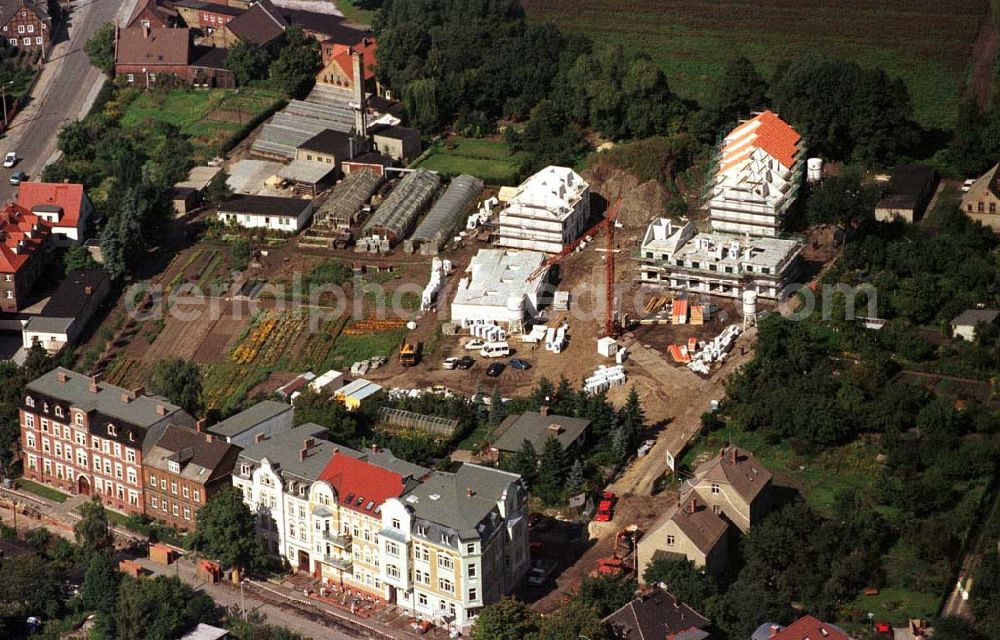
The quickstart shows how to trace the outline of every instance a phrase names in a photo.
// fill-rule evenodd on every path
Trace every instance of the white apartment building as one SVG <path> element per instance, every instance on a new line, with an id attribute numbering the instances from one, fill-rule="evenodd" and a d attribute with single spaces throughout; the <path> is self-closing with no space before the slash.
<path id="1" fill-rule="evenodd" d="M 764 111 L 733 129 L 722 141 L 716 171 L 710 185 L 706 207 L 709 211 L 713 231 L 768 237 L 775 237 L 779 235 L 783 217 L 796 199 L 801 181 L 805 152 L 804 141 L 794 129 L 771 111 Z"/>
<path id="2" fill-rule="evenodd" d="M 653 219 L 647 230 L 640 249 L 639 283 L 661 285 L 674 290 L 738 298 L 742 291 L 753 290 L 761 297 L 775 299 L 797 274 L 803 245 L 798 240 L 729 235 L 714 233 L 698 233 L 693 224 L 676 225 L 666 218 Z"/>
<path id="3" fill-rule="evenodd" d="M 388 450 L 357 451 L 319 439 L 327 429 L 309 424 L 264 439 L 242 452 L 233 474 L 233 483 L 260 517 L 259 534 L 266 539 L 270 552 L 285 559 L 293 568 L 307 573 L 329 585 L 360 590 L 412 611 L 413 615 L 442 624 L 466 626 L 479 610 L 512 590 L 528 568 L 527 518 L 527 491 L 518 476 L 489 468 L 466 464 L 454 473 L 434 472 L 395 458 Z"/>
<path id="4" fill-rule="evenodd" d="M 584 230 L 590 216 L 590 192 L 588 183 L 573 170 L 565 167 L 549 166 L 528 178 L 514 190 L 499 218 L 499 246 L 552 253 L 559 253 L 566 245 L 579 237 Z"/>

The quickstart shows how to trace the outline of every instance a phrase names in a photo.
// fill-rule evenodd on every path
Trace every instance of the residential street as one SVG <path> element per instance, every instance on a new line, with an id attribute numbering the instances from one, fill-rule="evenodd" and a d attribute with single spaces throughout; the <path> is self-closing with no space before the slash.
<path id="1" fill-rule="evenodd" d="M 133 10 L 136 0 L 73 0 L 66 24 L 35 87 L 31 101 L 15 118 L 7 135 L 0 140 L 0 154 L 15 150 L 22 159 L 13 170 L 5 170 L 4 177 L 0 184 L 0 201 L 5 203 L 13 199 L 17 189 L 7 179 L 14 170 L 25 171 L 31 181 L 38 181 L 43 168 L 56 154 L 57 134 L 62 124 L 82 117 L 90 107 L 105 79 L 99 71 L 91 66 L 84 50 L 85 43 L 103 23 L 127 18 Z"/>

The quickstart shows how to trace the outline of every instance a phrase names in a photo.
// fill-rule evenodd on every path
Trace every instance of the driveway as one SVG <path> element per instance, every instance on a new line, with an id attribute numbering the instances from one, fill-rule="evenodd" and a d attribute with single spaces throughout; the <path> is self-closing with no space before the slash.
<path id="1" fill-rule="evenodd" d="M 56 157 L 57 132 L 67 122 L 78 119 L 88 112 L 106 77 L 90 64 L 84 49 L 86 42 L 103 23 L 128 19 L 137 0 L 73 0 L 66 25 L 61 31 L 61 41 L 55 45 L 35 87 L 29 104 L 15 117 L 7 134 L 0 142 L 0 156 L 14 149 L 22 159 L 14 170 L 25 171 L 31 181 L 39 181 L 43 167 Z M 0 204 L 11 201 L 16 196 L 16 187 L 9 184 L 8 177 L 13 170 L 5 170 L 0 185 Z"/>

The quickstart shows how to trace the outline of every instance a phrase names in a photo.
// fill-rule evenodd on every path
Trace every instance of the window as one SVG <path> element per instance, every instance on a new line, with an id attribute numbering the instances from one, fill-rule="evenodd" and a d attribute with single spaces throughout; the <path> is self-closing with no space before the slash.
<path id="1" fill-rule="evenodd" d="M 667 535 L 666 538 L 666 544 L 669 546 L 673 546 L 675 543 L 675 537 L 672 535 Z"/>
<path id="2" fill-rule="evenodd" d="M 150 504 L 153 509 L 154 509 L 158 508 L 159 504 L 158 498 L 154 496 L 150 498 Z"/>
<path id="3" fill-rule="evenodd" d="M 295 537 L 295 527 L 294 523 L 290 523 L 289 526 L 289 534 L 291 537 Z"/>
<path id="4" fill-rule="evenodd" d="M 453 561 L 451 557 L 447 555 L 438 553 L 438 566 L 443 569 L 451 570 L 454 566 Z"/>
<path id="5" fill-rule="evenodd" d="M 397 543 L 393 542 L 386 542 L 386 553 L 393 557 L 399 557 L 399 547 Z"/>
<path id="6" fill-rule="evenodd" d="M 130 484 L 137 484 L 137 479 L 136 472 L 134 468 L 127 468 L 127 479 Z"/>
<path id="7" fill-rule="evenodd" d="M 477 576 L 477 564 L 469 564 L 468 567 L 468 577 L 471 579 L 475 579 Z"/>
<path id="8" fill-rule="evenodd" d="M 475 554 L 476 550 L 476 546 L 475 543 L 469 543 L 466 548 L 466 552 L 470 555 Z"/>
<path id="9" fill-rule="evenodd" d="M 176 517 L 177 516 L 179 515 L 179 508 L 178 506 L 175 502 L 172 507 L 172 515 Z"/>
<path id="10" fill-rule="evenodd" d="M 154 489 L 157 484 L 157 479 L 155 474 L 150 474 L 149 478 L 150 482 L 150 484 Z"/>
<path id="11" fill-rule="evenodd" d="M 386 574 L 388 577 L 398 579 L 399 577 L 399 571 L 396 566 L 391 564 L 386 564 Z"/>
<path id="12" fill-rule="evenodd" d="M 391 522 L 391 525 L 393 529 L 400 530 L 401 528 L 401 523 L 399 519 L 397 518 L 393 518 Z"/>
<path id="13" fill-rule="evenodd" d="M 107 426 L 107 434 L 112 436 L 116 436 L 118 434 L 114 425 L 109 423 Z M 119 455 L 120 453 L 120 448 L 119 449 Z M 116 446 L 120 447 L 120 445 Z"/>
<path id="14" fill-rule="evenodd" d="M 184 507 L 183 514 L 184 512 L 184 519 L 186 520 L 190 520 L 191 518 L 191 512 L 189 507 Z"/>
<path id="15" fill-rule="evenodd" d="M 36 442 L 34 434 L 30 433 L 26 433 L 26 447 L 33 449 L 36 447 Z"/>
<path id="16" fill-rule="evenodd" d="M 136 461 L 136 457 L 135 450 L 129 448 L 126 452 L 126 461 L 134 464 Z"/>
<path id="17" fill-rule="evenodd" d="M 417 569 L 416 569 L 414 573 L 415 577 L 415 581 L 419 584 L 430 585 L 430 574 L 427 572 Z"/>
<path id="18" fill-rule="evenodd" d="M 23 34 L 25 31 L 25 26 L 23 25 L 18 25 L 18 32 L 19 34 Z"/>
<path id="19" fill-rule="evenodd" d="M 427 527 L 424 525 L 417 525 L 416 529 L 418 535 L 425 536 L 427 535 Z"/>
<path id="20" fill-rule="evenodd" d="M 711 493 L 714 494 L 719 494 L 721 490 L 720 484 L 715 482 L 711 484 Z"/>
<path id="21" fill-rule="evenodd" d="M 415 559 L 420 560 L 424 562 L 429 562 L 429 552 L 428 548 L 421 545 L 414 545 L 414 553 Z"/>
<path id="22" fill-rule="evenodd" d="M 35 407 L 35 403 L 34 399 L 30 396 L 26 396 L 25 403 L 27 407 L 33 408 Z"/>
<path id="23" fill-rule="evenodd" d="M 54 412 L 57 417 L 63 417 L 64 414 L 61 406 L 56 406 Z"/>
<path id="24" fill-rule="evenodd" d="M 193 498 L 195 502 L 199 502 L 200 500 L 200 491 L 196 488 L 193 492 Z"/>
<path id="25" fill-rule="evenodd" d="M 991 214 L 996 213 L 997 209 L 996 203 L 992 201 L 989 205 L 989 211 Z"/>
<path id="26" fill-rule="evenodd" d="M 185 486 L 182 487 L 182 495 L 185 499 L 189 498 L 190 492 L 189 487 L 185 485 Z"/>
<path id="27" fill-rule="evenodd" d="M 28 34 L 29 33 L 34 33 L 34 25 L 29 24 L 26 28 Z"/>
<path id="28" fill-rule="evenodd" d="M 75 415 L 75 424 L 79 426 L 83 426 L 83 414 L 79 412 L 78 411 Z"/>
<path id="29" fill-rule="evenodd" d="M 10 38 L 8 43 L 12 46 L 17 46 L 18 42 L 16 38 Z M 10 294 L 13 293 L 9 291 L 6 293 Z M 7 277 L 9 281 L 10 276 L 8 275 Z M 6 30 L 6 27 L 4 27 L 4 30 Z"/>
<path id="30" fill-rule="evenodd" d="M 454 592 L 454 585 L 452 581 L 445 578 L 438 578 L 438 589 L 445 592 L 452 593 Z"/>
<path id="31" fill-rule="evenodd" d="M 426 607 L 428 604 L 428 599 L 426 594 L 422 593 L 418 593 L 417 600 L 419 606 Z"/>
<path id="32" fill-rule="evenodd" d="M 470 588 L 468 591 L 468 599 L 471 601 L 477 600 L 478 598 L 477 588 Z"/>
<path id="33" fill-rule="evenodd" d="M 25 426 L 28 428 L 34 428 L 34 416 L 26 413 L 25 418 Z"/>
<path id="34" fill-rule="evenodd" d="M 248 476 L 250 475 L 252 470 L 250 465 L 248 464 L 241 464 L 241 466 L 240 471 L 241 475 Z"/>
<path id="35" fill-rule="evenodd" d="M 982 202 L 980 202 L 977 204 L 977 208 L 978 212 L 984 212 L 984 203 Z"/>
<path id="36" fill-rule="evenodd" d="M 41 427 L 43 432 L 49 432 L 49 422 L 46 418 L 42 418 L 41 423 Z"/>
<path id="37" fill-rule="evenodd" d="M 177 485 L 176 481 L 172 481 L 171 484 L 171 493 L 175 495 L 177 494 Z"/>
<path id="38" fill-rule="evenodd" d="M 127 82 L 131 83 L 134 82 L 134 75 L 131 73 L 127 73 L 126 76 Z"/>
<path id="39" fill-rule="evenodd" d="M 49 453 L 50 451 L 50 444 L 48 439 L 43 437 L 42 442 L 42 449 L 44 453 Z"/>
<path id="40" fill-rule="evenodd" d="M 122 448 L 120 443 L 114 443 L 113 448 L 115 457 L 117 458 L 121 458 L 122 454 Z"/>
<path id="41" fill-rule="evenodd" d="M 160 486 L 161 490 L 166 491 L 166 488 L 167 482 L 165 478 L 161 478 L 160 481 Z"/>

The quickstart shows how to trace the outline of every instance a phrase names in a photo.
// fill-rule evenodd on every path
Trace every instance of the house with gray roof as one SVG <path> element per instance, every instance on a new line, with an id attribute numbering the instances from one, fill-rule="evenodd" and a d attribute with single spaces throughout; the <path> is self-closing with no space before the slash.
<path id="1" fill-rule="evenodd" d="M 291 405 L 277 401 L 265 400 L 212 426 L 207 428 L 207 432 L 228 443 L 236 445 L 242 448 L 248 448 L 254 445 L 260 435 L 270 437 L 282 432 L 290 430 L 293 425 L 293 409 Z"/>
<path id="2" fill-rule="evenodd" d="M 586 437 L 590 424 L 589 420 L 554 414 L 550 414 L 546 406 L 540 412 L 528 411 L 518 415 L 507 416 L 498 427 L 499 436 L 492 447 L 497 454 L 512 454 L 522 451 L 524 441 L 530 442 L 537 454 L 541 454 L 549 438 L 555 438 L 565 451 L 582 444 Z"/>

